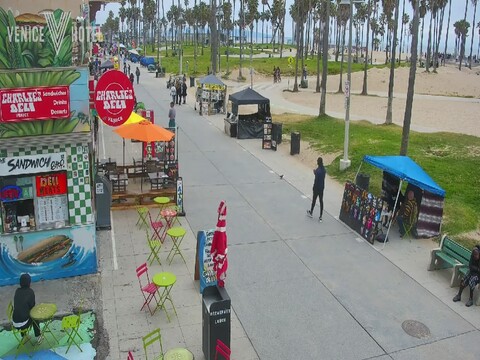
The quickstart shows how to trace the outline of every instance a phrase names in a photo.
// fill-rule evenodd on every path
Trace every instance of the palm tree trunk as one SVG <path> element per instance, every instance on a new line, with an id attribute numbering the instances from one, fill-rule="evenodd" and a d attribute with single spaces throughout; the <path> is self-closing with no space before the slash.
<path id="1" fill-rule="evenodd" d="M 367 85 L 367 81 L 368 59 L 368 54 L 369 40 L 370 22 L 371 14 L 370 16 L 371 4 L 371 0 L 368 0 L 367 11 L 368 11 L 367 22 L 366 46 L 365 62 L 364 66 L 364 70 L 363 85 L 361 95 L 368 95 Z"/>
<path id="2" fill-rule="evenodd" d="M 344 61 L 345 45 L 346 28 L 346 24 L 345 23 L 343 27 L 342 44 L 342 50 L 341 59 L 340 74 L 339 87 L 337 91 L 337 93 L 342 93 L 343 91 L 342 83 L 343 79 L 343 65 Z"/>
<path id="3" fill-rule="evenodd" d="M 449 3 L 449 9 L 447 26 L 446 37 L 445 42 L 443 60 L 444 58 L 444 67 L 446 63 L 446 57 L 448 40 L 450 23 L 451 14 L 451 10 L 452 0 L 450 0 Z"/>
<path id="4" fill-rule="evenodd" d="M 402 51 L 402 44 L 404 28 L 403 16 L 405 13 L 405 0 L 403 0 L 402 9 L 401 27 L 400 41 L 399 46 L 399 64 L 401 63 Z"/>
<path id="5" fill-rule="evenodd" d="M 321 97 L 319 111 L 319 116 L 322 116 L 326 114 L 326 91 L 328 68 L 328 61 L 329 53 L 328 55 L 329 47 L 329 30 L 330 16 L 329 11 L 330 5 L 329 7 L 329 0 L 326 4 L 326 14 L 324 24 L 323 38 L 322 63 L 322 68 L 321 91 Z"/>
<path id="6" fill-rule="evenodd" d="M 474 9 L 473 16 L 472 29 L 471 44 L 470 51 L 469 64 L 469 68 L 472 69 L 473 51 L 473 45 L 475 33 L 475 26 L 476 16 L 477 0 L 474 0 Z"/>
<path id="7" fill-rule="evenodd" d="M 295 66 L 295 77 L 293 89 L 293 92 L 298 92 L 298 69 L 299 57 L 302 53 L 301 42 L 302 41 L 301 37 L 303 32 L 303 28 L 302 24 L 297 24 L 297 29 L 296 33 L 297 45 L 296 57 Z"/>
<path id="8" fill-rule="evenodd" d="M 424 21 L 425 15 L 422 19 L 421 33 L 420 38 L 420 62 L 422 61 L 423 57 L 423 44 L 424 26 Z"/>
<path id="9" fill-rule="evenodd" d="M 243 33 L 242 35 L 243 22 L 239 27 L 239 33 L 240 37 L 239 41 L 240 47 L 239 66 L 239 72 L 238 79 L 241 80 L 243 79 L 242 70 L 242 59 L 243 55 L 242 44 Z M 243 0 L 240 0 L 240 11 L 242 15 L 244 11 L 243 8 Z"/>
<path id="10" fill-rule="evenodd" d="M 392 116 L 393 116 L 392 112 L 393 100 L 394 80 L 395 66 L 396 60 L 395 55 L 396 57 L 397 35 L 398 24 L 399 10 L 399 0 L 396 0 L 395 3 L 394 24 L 391 54 L 390 73 L 388 95 L 387 111 L 386 118 L 386 124 L 392 124 Z"/>
<path id="11" fill-rule="evenodd" d="M 321 20 L 319 20 L 318 33 L 317 50 L 317 71 L 316 88 L 315 92 L 318 93 L 319 93 L 321 89 L 320 84 L 320 61 L 321 55 L 320 50 L 320 46 L 322 42 L 322 37 L 320 33 Z"/>
<path id="12" fill-rule="evenodd" d="M 431 56 L 431 47 L 432 29 L 432 24 L 434 21 L 434 17 L 432 12 L 430 20 L 428 37 L 427 46 L 427 51 L 426 64 L 425 66 L 426 72 L 429 72 Z"/>
<path id="13" fill-rule="evenodd" d="M 409 138 L 409 134 L 411 122 L 413 103 L 414 97 L 417 57 L 418 36 L 419 20 L 419 1 L 415 1 L 415 5 L 413 21 L 411 52 L 411 59 L 409 75 L 406 103 L 403 125 L 400 155 L 406 156 L 408 151 Z"/>
<path id="14" fill-rule="evenodd" d="M 435 50 L 434 55 L 434 59 L 433 68 L 434 68 L 433 72 L 436 73 L 437 71 L 438 56 L 440 47 L 440 43 L 442 32 L 442 25 L 440 24 L 443 24 L 445 8 L 442 8 L 441 11 L 439 22 L 437 28 L 439 29 L 438 31 L 438 35 L 437 37 Z"/>

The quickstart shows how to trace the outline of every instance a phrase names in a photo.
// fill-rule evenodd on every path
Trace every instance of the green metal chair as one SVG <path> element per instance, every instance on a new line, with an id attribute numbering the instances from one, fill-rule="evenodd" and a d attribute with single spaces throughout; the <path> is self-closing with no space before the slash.
<path id="1" fill-rule="evenodd" d="M 80 323 L 81 325 L 81 317 L 83 300 L 82 303 L 77 310 L 77 314 L 74 314 L 63 317 L 61 322 L 62 330 L 66 333 L 68 337 L 67 342 L 68 346 L 66 352 L 66 354 L 74 343 L 81 352 L 83 351 L 75 339 L 77 337 L 82 341 L 84 340 L 79 333 Z"/>
<path id="2" fill-rule="evenodd" d="M 150 236 L 148 229 L 146 229 L 146 237 L 148 246 L 150 250 L 150 253 L 147 259 L 147 261 L 151 266 L 155 260 L 156 260 L 161 267 L 161 261 L 159 255 L 162 245 L 162 241 L 155 235 Z"/>
<path id="3" fill-rule="evenodd" d="M 145 351 L 146 360 L 150 359 L 155 360 L 163 360 L 164 358 L 163 347 L 161 338 L 160 329 L 158 328 L 153 331 L 142 338 L 143 342 L 144 351 Z M 154 354 L 149 357 L 149 353 Z M 158 350 L 160 352 L 158 355 Z"/>
<path id="4" fill-rule="evenodd" d="M 149 211 L 147 207 L 143 206 L 137 206 L 136 208 L 138 215 L 138 219 L 136 225 L 137 226 L 141 229 L 144 225 L 147 229 L 149 226 L 147 217 Z"/>
<path id="5" fill-rule="evenodd" d="M 14 310 L 12 301 L 10 301 L 7 306 L 7 319 L 11 325 L 11 329 L 14 336 L 18 343 L 16 350 L 16 358 L 22 349 L 26 351 L 25 346 L 29 343 L 33 344 L 33 343 L 29 336 L 29 333 L 32 326 L 30 324 L 26 329 L 20 330 L 13 326 L 13 310 Z"/>

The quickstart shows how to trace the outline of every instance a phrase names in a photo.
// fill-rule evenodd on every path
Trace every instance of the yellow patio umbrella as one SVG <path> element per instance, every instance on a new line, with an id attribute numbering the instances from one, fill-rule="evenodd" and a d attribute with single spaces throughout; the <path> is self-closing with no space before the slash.
<path id="1" fill-rule="evenodd" d="M 126 125 L 130 124 L 137 123 L 143 120 L 147 120 L 140 115 L 133 111 L 125 123 L 121 125 Z"/>

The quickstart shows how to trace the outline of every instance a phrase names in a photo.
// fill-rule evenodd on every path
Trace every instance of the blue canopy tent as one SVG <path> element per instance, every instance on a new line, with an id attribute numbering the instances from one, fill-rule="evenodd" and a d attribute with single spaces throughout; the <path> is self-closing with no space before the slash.
<path id="1" fill-rule="evenodd" d="M 406 181 L 424 190 L 442 197 L 445 197 L 445 191 L 434 181 L 431 178 L 420 166 L 407 156 L 374 156 L 366 155 L 362 160 L 395 176 L 401 180 Z"/>
<path id="2" fill-rule="evenodd" d="M 365 155 L 363 161 L 370 164 L 399 179 L 400 183 L 393 211 L 394 214 L 398 203 L 398 198 L 404 181 L 423 190 L 419 207 L 417 226 L 417 237 L 431 237 L 439 234 L 443 212 L 443 205 L 445 194 L 445 190 L 440 187 L 420 166 L 407 156 L 375 156 Z M 387 239 L 391 226 L 391 221 L 386 235 Z M 360 170 L 358 169 L 357 177 Z"/>

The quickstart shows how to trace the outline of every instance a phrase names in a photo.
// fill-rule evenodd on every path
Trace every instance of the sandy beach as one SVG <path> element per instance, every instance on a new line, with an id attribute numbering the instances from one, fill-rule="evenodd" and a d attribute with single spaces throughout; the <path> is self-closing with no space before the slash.
<path id="1" fill-rule="evenodd" d="M 480 126 L 478 126 L 478 114 L 480 114 L 480 67 L 459 71 L 456 64 L 438 67 L 437 73 L 427 73 L 424 68 L 418 68 L 415 83 L 415 95 L 412 112 L 412 130 L 424 132 L 437 132 L 442 131 L 467 134 L 480 137 Z M 281 83 L 273 84 L 273 77 L 255 74 L 253 78 L 254 90 L 271 99 L 271 114 L 293 113 L 317 116 L 320 103 L 320 94 L 315 92 L 317 76 L 308 76 L 309 88 L 293 92 L 294 77 L 283 77 Z M 368 71 L 368 96 L 361 96 L 363 81 L 363 72 L 352 73 L 350 119 L 355 120 L 367 120 L 373 123 L 380 124 L 385 122 L 388 96 L 389 68 L 375 68 Z M 395 70 L 393 113 L 393 122 L 402 127 L 405 110 L 406 96 L 408 88 L 409 68 L 403 67 Z M 337 93 L 341 75 L 330 75 L 327 80 L 327 97 L 326 110 L 328 114 L 340 118 L 345 117 L 345 97 L 343 93 Z M 230 94 L 250 85 L 249 77 L 245 83 L 227 79 Z M 238 70 L 234 70 L 229 79 L 233 79 L 238 75 Z M 342 84 L 346 79 L 348 74 L 343 74 Z M 249 69 L 244 69 L 243 74 L 249 74 Z"/>

